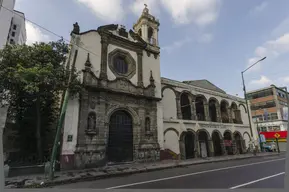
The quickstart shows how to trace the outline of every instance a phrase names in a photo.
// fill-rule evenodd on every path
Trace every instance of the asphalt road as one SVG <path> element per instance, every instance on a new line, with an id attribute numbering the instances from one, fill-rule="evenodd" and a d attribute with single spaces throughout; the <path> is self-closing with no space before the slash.
<path id="1" fill-rule="evenodd" d="M 170 169 L 152 172 L 136 174 L 127 176 L 110 178 L 109 179 L 97 180 L 89 182 L 84 182 L 65 185 L 54 187 L 55 188 L 67 188 L 74 189 L 79 188 L 112 189 L 206 189 L 217 188 L 221 189 L 248 188 L 284 188 L 285 156 L 285 155 L 275 157 L 264 157 L 247 159 L 224 162 L 205 164 L 189 166 L 187 167 Z"/>

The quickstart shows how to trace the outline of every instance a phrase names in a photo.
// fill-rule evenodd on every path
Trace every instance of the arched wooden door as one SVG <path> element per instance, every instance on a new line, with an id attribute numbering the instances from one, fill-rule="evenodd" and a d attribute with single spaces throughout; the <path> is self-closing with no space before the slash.
<path id="1" fill-rule="evenodd" d="M 109 125 L 109 135 L 107 149 L 107 158 L 108 162 L 126 162 L 133 161 L 133 121 L 131 115 L 125 111 L 116 111 L 111 115 Z"/>

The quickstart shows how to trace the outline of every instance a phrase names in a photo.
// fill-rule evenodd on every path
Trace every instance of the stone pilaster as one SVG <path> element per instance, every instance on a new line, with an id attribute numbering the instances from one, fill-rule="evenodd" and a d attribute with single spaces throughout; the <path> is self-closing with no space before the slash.
<path id="1" fill-rule="evenodd" d="M 225 145 L 223 138 L 220 142 L 221 145 L 222 155 L 227 155 L 227 153 Z"/>
<path id="2" fill-rule="evenodd" d="M 205 117 L 205 121 L 210 121 L 209 108 L 209 107 L 208 103 L 204 103 L 204 109 Z"/>
<path id="3" fill-rule="evenodd" d="M 178 91 L 176 94 L 176 99 L 177 113 L 177 118 L 179 119 L 183 119 L 182 116 L 181 107 L 180 98 L 180 94 Z"/>
<path id="4" fill-rule="evenodd" d="M 221 110 L 220 106 L 216 106 L 217 120 L 217 122 L 222 122 L 221 111 Z"/>
<path id="5" fill-rule="evenodd" d="M 197 138 L 196 142 L 196 146 L 195 157 L 201 157 L 201 153 L 199 140 Z"/>
<path id="6" fill-rule="evenodd" d="M 104 35 L 101 38 L 101 61 L 100 78 L 103 79 L 107 79 L 107 65 L 108 49 L 108 37 Z"/>
<path id="7" fill-rule="evenodd" d="M 229 123 L 233 123 L 232 112 L 231 108 L 229 107 L 228 106 L 227 111 L 228 111 Z"/>
<path id="8" fill-rule="evenodd" d="M 138 86 L 143 87 L 143 54 L 142 52 L 138 52 L 137 55 L 138 71 Z"/>
<path id="9" fill-rule="evenodd" d="M 208 140 L 208 143 L 209 147 L 208 145 L 209 153 L 208 151 L 209 157 L 213 157 L 214 155 L 214 145 L 212 140 Z"/>
<path id="10" fill-rule="evenodd" d="M 186 155 L 185 144 L 183 140 L 179 140 L 180 154 L 179 158 L 182 160 L 185 160 L 186 159 Z"/>
<path id="11" fill-rule="evenodd" d="M 195 98 L 194 100 L 193 96 L 190 95 L 189 100 L 190 100 L 191 108 L 191 119 L 193 120 L 197 120 L 196 111 L 195 102 Z"/>

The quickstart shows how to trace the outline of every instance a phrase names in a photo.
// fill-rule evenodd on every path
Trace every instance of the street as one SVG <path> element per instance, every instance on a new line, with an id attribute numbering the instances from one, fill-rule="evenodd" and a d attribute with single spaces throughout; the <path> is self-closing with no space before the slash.
<path id="1" fill-rule="evenodd" d="M 263 157 L 215 163 L 195 165 L 181 168 L 177 168 L 131 175 L 130 176 L 118 177 L 94 181 L 77 183 L 53 187 L 56 188 L 69 188 L 73 189 L 78 188 L 112 189 L 207 189 L 214 188 L 225 189 L 248 188 L 284 188 L 284 182 L 285 160 L 285 155 L 281 155 L 277 157 Z"/>

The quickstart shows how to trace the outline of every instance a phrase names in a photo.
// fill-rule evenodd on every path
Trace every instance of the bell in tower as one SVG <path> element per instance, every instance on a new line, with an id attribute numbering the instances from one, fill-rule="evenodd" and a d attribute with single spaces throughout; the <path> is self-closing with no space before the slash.
<path id="1" fill-rule="evenodd" d="M 141 36 L 143 40 L 150 44 L 152 46 L 159 46 L 158 43 L 158 33 L 160 24 L 158 19 L 157 19 L 149 13 L 149 9 L 148 9 L 146 4 L 144 4 L 145 8 L 144 8 L 142 13 L 140 17 L 137 22 L 137 23 L 134 24 L 133 28 L 136 33 Z"/>

